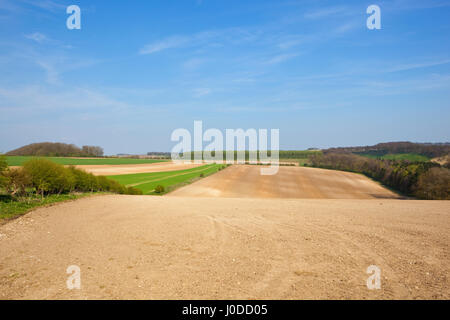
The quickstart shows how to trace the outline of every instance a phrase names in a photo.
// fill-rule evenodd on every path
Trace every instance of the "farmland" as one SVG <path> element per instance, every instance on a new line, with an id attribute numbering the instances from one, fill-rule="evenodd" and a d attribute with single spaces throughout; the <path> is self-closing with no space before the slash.
<path id="1" fill-rule="evenodd" d="M 276 175 L 260 175 L 260 166 L 242 165 L 233 165 L 233 166 L 212 176 L 185 187 L 176 190 L 168 195 L 172 197 L 178 196 L 187 197 L 206 197 L 247 198 L 324 199 L 369 199 L 382 198 L 391 199 L 400 198 L 396 194 L 384 188 L 377 183 L 362 175 L 353 173 L 312 168 L 282 166 Z"/>
<path id="2" fill-rule="evenodd" d="M 201 175 L 205 177 L 216 172 L 225 165 L 211 164 L 194 168 L 183 170 L 160 172 L 143 173 L 133 174 L 113 175 L 108 177 L 126 186 L 134 187 L 141 190 L 145 194 L 150 194 L 152 195 L 157 194 L 154 189 L 159 185 L 164 187 L 166 193 L 172 190 L 176 187 L 188 183 Z"/>
<path id="3" fill-rule="evenodd" d="M 430 160 L 431 159 L 426 156 L 422 155 L 413 153 L 405 153 L 389 154 L 379 155 L 363 153 L 358 153 L 359 155 L 370 158 L 374 159 L 395 160 L 406 160 L 412 162 L 426 162 Z"/>
<path id="4" fill-rule="evenodd" d="M 260 174 L 261 165 L 233 165 L 223 170 L 224 165 L 168 162 L 146 164 L 78 165 L 98 178 L 109 178 L 125 187 L 134 187 L 146 195 L 127 195 L 109 194 L 93 197 L 82 195 L 80 199 L 37 209 L 16 219 L 0 225 L 0 254 L 2 261 L 0 272 L 0 299 L 35 299 L 42 298 L 65 299 L 312 299 L 449 299 L 448 260 L 449 201 L 425 201 L 405 199 L 365 176 L 351 172 L 296 166 L 280 166 L 277 175 L 265 176 Z M 65 267 L 74 263 L 79 265 L 83 273 L 83 290 L 66 290 Z M 366 287 L 366 267 L 373 264 L 379 266 L 383 273 L 382 289 L 370 291 Z M 11 217 L 19 210 L 23 212 L 33 208 L 35 204 L 18 203 L 18 209 L 5 204 L 5 218 Z M 47 203 L 78 198 L 68 195 L 47 196 Z M 157 193 L 155 188 L 161 185 L 165 191 Z"/>
<path id="5" fill-rule="evenodd" d="M 122 158 L 97 158 L 57 157 L 41 157 L 52 161 L 59 164 L 66 165 L 113 165 L 136 164 L 146 164 L 163 162 L 168 160 L 156 159 L 144 159 Z M 33 156 L 7 156 L 6 158 L 9 166 L 20 166 L 27 161 L 31 159 L 38 158 Z"/>
<path id="6" fill-rule="evenodd" d="M 36 210 L 0 227 L 0 254 L 2 258 L 0 272 L 0 299 L 449 299 L 450 273 L 449 253 L 450 235 L 450 212 L 449 201 L 431 201 L 384 199 L 295 199 L 163 197 L 116 195 L 86 198 Z M 81 267 L 82 277 L 82 290 L 66 290 L 66 267 L 75 263 Z M 373 264 L 382 269 L 382 285 L 380 290 L 367 290 L 367 267 Z M 216 177 L 220 172 L 187 187 Z"/>

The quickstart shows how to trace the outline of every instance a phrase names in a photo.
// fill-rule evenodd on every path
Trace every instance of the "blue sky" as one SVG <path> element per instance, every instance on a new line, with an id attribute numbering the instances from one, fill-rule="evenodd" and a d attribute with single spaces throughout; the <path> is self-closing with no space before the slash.
<path id="1" fill-rule="evenodd" d="M 107 154 L 170 151 L 175 143 L 170 141 L 170 133 L 177 128 L 193 129 L 193 120 L 202 120 L 204 128 L 275 128 L 280 129 L 280 149 L 362 145 L 391 141 L 450 142 L 450 0 L 341 1 L 297 0 L 264 1 L 260 0 L 98 1 L 0 0 L 0 153 L 33 142 L 52 141 L 103 146 Z M 381 30 L 368 30 L 366 8 L 373 3 L 381 7 Z M 66 9 L 71 3 L 81 7 L 81 30 L 68 30 Z"/>

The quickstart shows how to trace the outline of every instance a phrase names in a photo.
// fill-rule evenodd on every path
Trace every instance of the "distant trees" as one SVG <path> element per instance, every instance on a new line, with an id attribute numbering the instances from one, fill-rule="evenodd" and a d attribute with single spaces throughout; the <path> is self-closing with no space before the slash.
<path id="1" fill-rule="evenodd" d="M 36 143 L 30 144 L 14 150 L 8 152 L 7 155 L 14 156 L 43 156 L 68 157 L 72 156 L 81 157 L 98 157 L 103 156 L 103 148 L 96 146 L 83 146 L 81 149 L 73 144 L 42 142 L 44 143 Z"/>
<path id="2" fill-rule="evenodd" d="M 315 154 L 319 154 L 322 152 L 319 150 L 278 150 L 279 159 L 307 159 L 311 155 Z M 193 151 L 180 154 L 180 156 L 184 156 L 188 159 L 194 160 L 196 154 L 199 159 L 209 160 L 206 155 L 206 152 L 202 151 Z M 250 152 L 247 150 L 244 151 L 232 151 L 234 155 L 233 156 L 234 161 L 238 160 L 238 154 L 242 154 L 245 161 L 250 161 Z M 214 157 L 218 154 L 222 153 L 222 159 L 225 160 L 227 159 L 227 151 L 211 151 L 211 156 Z M 261 159 L 260 149 L 259 151 L 258 149 L 256 159 L 259 161 L 266 161 L 269 159 Z M 272 151 L 268 149 L 267 153 L 267 157 L 272 157 Z"/>
<path id="3" fill-rule="evenodd" d="M 333 169 L 362 173 L 369 177 L 405 194 L 415 196 L 426 199 L 450 199 L 449 188 L 450 190 L 450 170 L 446 168 L 441 168 L 439 164 L 431 162 L 417 162 L 386 160 L 372 159 L 345 152 L 335 153 L 329 151 L 324 154 L 316 154 L 309 157 L 312 166 L 324 168 Z"/>
<path id="4" fill-rule="evenodd" d="M 417 184 L 415 187 L 415 192 L 418 197 L 424 199 L 446 200 L 450 199 L 450 170 L 446 168 L 439 168 L 435 167 L 437 168 L 432 168 L 425 173 L 419 177 Z"/>
<path id="5" fill-rule="evenodd" d="M 169 152 L 147 152 L 147 156 L 158 158 L 169 158 L 171 157 L 171 153 Z"/>
<path id="6" fill-rule="evenodd" d="M 85 156 L 90 156 L 99 157 L 103 156 L 103 150 L 101 147 L 97 146 L 83 146 L 82 149 L 83 154 L 87 155 Z"/>
<path id="7" fill-rule="evenodd" d="M 401 142 L 390 142 L 386 143 L 380 143 L 373 146 L 346 147 L 342 148 L 331 148 L 326 150 L 325 152 L 329 152 L 338 153 L 342 152 L 363 153 L 371 155 L 384 156 L 382 155 L 393 153 L 413 153 L 422 155 L 426 156 L 430 158 L 438 157 L 448 155 L 450 152 L 450 143 L 423 143 Z"/>

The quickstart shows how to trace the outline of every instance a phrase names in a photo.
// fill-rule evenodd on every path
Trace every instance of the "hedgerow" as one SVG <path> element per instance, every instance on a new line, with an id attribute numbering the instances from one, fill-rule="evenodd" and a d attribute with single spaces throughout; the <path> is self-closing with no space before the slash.
<path id="1" fill-rule="evenodd" d="M 13 196 L 20 195 L 27 193 L 35 193 L 43 197 L 52 194 L 65 194 L 73 192 L 109 192 L 121 194 L 143 194 L 140 190 L 130 187 L 126 187 L 115 181 L 102 176 L 98 177 L 72 166 L 66 168 L 64 166 L 45 159 L 33 159 L 25 162 L 22 168 L 12 169 L 3 166 L 0 158 L 0 169 L 1 185 L 7 193 Z"/>

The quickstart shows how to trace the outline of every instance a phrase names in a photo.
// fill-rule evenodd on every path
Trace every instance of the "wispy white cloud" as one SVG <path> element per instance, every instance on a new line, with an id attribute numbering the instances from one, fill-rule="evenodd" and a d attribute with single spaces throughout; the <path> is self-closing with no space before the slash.
<path id="1" fill-rule="evenodd" d="M 38 8 L 41 9 L 53 12 L 64 10 L 67 6 L 57 2 L 50 0 L 42 0 L 38 1 L 30 0 L 20 0 L 20 2 L 25 3 Z"/>
<path id="2" fill-rule="evenodd" d="M 139 50 L 139 53 L 143 55 L 156 53 L 164 50 L 185 47 L 197 47 L 201 46 L 206 47 L 222 47 L 224 43 L 235 45 L 255 41 L 260 38 L 260 32 L 250 30 L 243 28 L 225 28 L 227 29 L 209 30 L 189 35 L 176 35 L 164 38 L 164 39 L 147 44 Z"/>
<path id="3" fill-rule="evenodd" d="M 277 46 L 281 49 L 285 50 L 299 45 L 303 42 L 302 41 L 301 39 L 290 39 L 292 40 L 288 40 L 280 42 Z"/>
<path id="4" fill-rule="evenodd" d="M 145 46 L 138 52 L 143 55 L 155 53 L 163 50 L 180 47 L 185 45 L 189 43 L 190 41 L 189 37 L 174 36 L 164 39 L 164 40 L 152 43 Z"/>
<path id="5" fill-rule="evenodd" d="M 49 84 L 51 84 L 55 85 L 60 84 L 59 73 L 55 66 L 52 64 L 48 62 L 44 61 L 36 61 L 37 65 L 41 67 L 46 73 L 46 79 Z"/>
<path id="6" fill-rule="evenodd" d="M 278 64 L 294 58 L 298 56 L 300 54 L 296 53 L 284 53 L 275 56 L 265 61 L 265 64 L 273 65 L 274 64 Z"/>
<path id="7" fill-rule="evenodd" d="M 349 13 L 350 9 L 348 7 L 340 6 L 336 6 L 334 7 L 328 7 L 322 8 L 305 13 L 304 16 L 307 19 L 319 19 L 326 18 L 331 16 L 340 15 L 344 13 Z"/>
<path id="8" fill-rule="evenodd" d="M 36 41 L 36 42 L 41 43 L 42 43 L 49 40 L 47 36 L 44 34 L 38 32 L 34 32 L 36 33 L 33 33 L 25 35 L 25 38 Z"/>
<path id="9" fill-rule="evenodd" d="M 209 88 L 197 88 L 192 91 L 194 91 L 193 94 L 194 97 L 199 98 L 210 94 L 213 91 Z"/>
<path id="10" fill-rule="evenodd" d="M 353 30 L 359 27 L 361 27 L 361 24 L 357 22 L 351 22 L 345 23 L 336 27 L 333 31 L 336 34 L 343 34 Z"/>
<path id="11" fill-rule="evenodd" d="M 39 11 L 44 11 L 52 13 L 60 12 L 68 6 L 57 2 L 49 0 L 42 0 L 38 1 L 32 0 L 0 0 L 0 10 L 5 11 L 9 13 L 16 14 L 28 14 L 32 13 L 35 14 Z"/>
<path id="12" fill-rule="evenodd" d="M 386 72 L 393 72 L 406 71 L 416 69 L 425 68 L 442 65 L 450 63 L 450 59 L 446 59 L 444 60 L 432 61 L 419 63 L 403 64 L 387 69 Z"/>
<path id="13" fill-rule="evenodd" d="M 188 60 L 183 63 L 183 67 L 187 70 L 192 71 L 197 69 L 207 61 L 206 59 L 202 58 L 193 58 Z"/>
<path id="14" fill-rule="evenodd" d="M 4 88 L 0 87 L 0 110 L 7 111 L 26 111 L 31 113 L 48 112 L 52 112 L 60 110 L 70 111 L 71 110 L 87 110 L 94 113 L 99 110 L 105 111 L 129 109 L 132 107 L 129 104 L 119 101 L 96 90 L 83 88 L 59 88 L 56 90 L 51 90 L 43 86 L 37 85 L 31 85 L 12 88 Z"/>
<path id="15" fill-rule="evenodd" d="M 383 10 L 396 11 L 412 10 L 431 9 L 450 6 L 450 0 L 429 0 L 425 1 L 421 0 L 390 0 L 388 1 L 382 1 L 381 4 Z"/>

